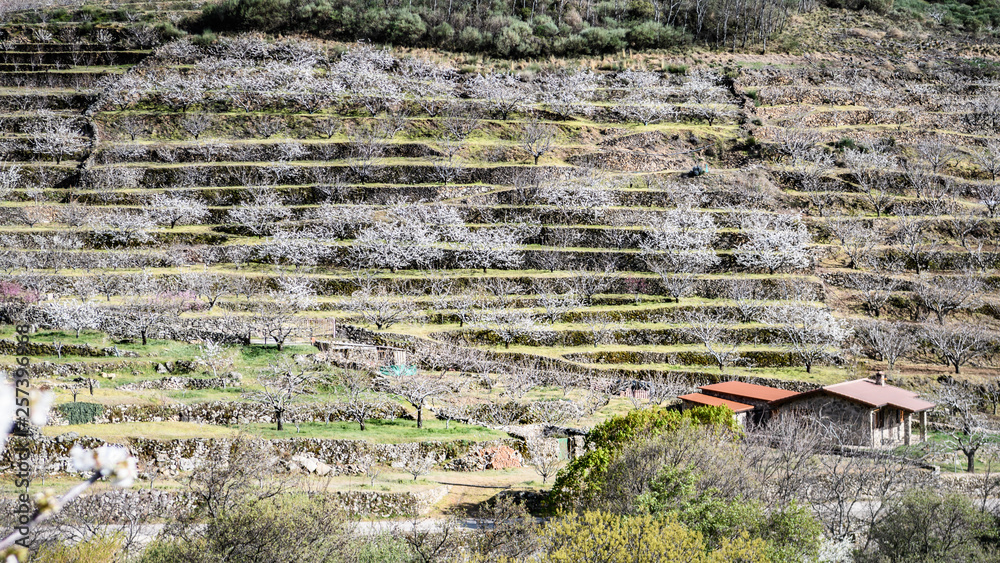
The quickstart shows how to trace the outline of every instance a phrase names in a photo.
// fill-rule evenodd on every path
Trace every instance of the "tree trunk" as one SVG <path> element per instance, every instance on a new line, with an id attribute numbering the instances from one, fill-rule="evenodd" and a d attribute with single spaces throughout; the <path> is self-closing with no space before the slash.
<path id="1" fill-rule="evenodd" d="M 274 417 L 276 421 L 277 428 L 278 432 L 283 430 L 282 410 L 275 409 L 274 413 Z"/>
<path id="2" fill-rule="evenodd" d="M 417 428 L 423 428 L 422 411 L 422 405 L 421 407 L 417 407 Z"/>
<path id="3" fill-rule="evenodd" d="M 363 418 L 358 421 L 359 423 L 360 429 L 361 431 L 365 431 L 366 430 L 365 421 Z"/>
<path id="4" fill-rule="evenodd" d="M 805 365 L 807 373 L 811 373 L 811 363 L 806 363 Z"/>
<path id="5" fill-rule="evenodd" d="M 147 335 L 145 330 L 141 332 L 141 337 L 142 345 L 145 346 L 147 345 Z"/>
<path id="6" fill-rule="evenodd" d="M 975 456 L 978 449 L 971 449 L 964 452 L 967 457 L 967 473 L 975 473 Z"/>

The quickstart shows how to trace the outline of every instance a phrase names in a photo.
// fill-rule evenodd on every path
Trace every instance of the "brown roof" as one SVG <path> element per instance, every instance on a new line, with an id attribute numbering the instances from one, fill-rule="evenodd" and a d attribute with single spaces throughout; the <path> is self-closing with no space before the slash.
<path id="1" fill-rule="evenodd" d="M 709 392 L 722 393 L 756 400 L 769 402 L 787 398 L 798 394 L 798 392 L 791 391 L 765 386 L 736 381 L 729 381 L 703 386 L 699 388 L 704 392 Z"/>
<path id="2" fill-rule="evenodd" d="M 719 406 L 726 406 L 735 413 L 750 411 L 754 409 L 753 406 L 699 393 L 693 393 L 680 396 L 678 398 L 684 401 L 702 405 Z"/>
<path id="3" fill-rule="evenodd" d="M 845 398 L 870 407 L 877 408 L 885 406 L 892 406 L 905 411 L 914 412 L 924 411 L 933 408 L 935 404 L 918 398 L 917 394 L 891 385 L 880 385 L 869 379 L 859 379 L 827 386 L 801 395 L 804 396 L 811 396 L 818 393 L 825 393 Z M 789 402 L 782 399 L 781 403 Z"/>
<path id="4" fill-rule="evenodd" d="M 875 407 L 880 407 L 888 405 L 897 407 L 903 410 L 915 412 L 931 409 L 935 404 L 919 399 L 915 393 L 890 385 L 880 385 L 869 379 L 860 379 L 824 387 L 826 391 Z"/>

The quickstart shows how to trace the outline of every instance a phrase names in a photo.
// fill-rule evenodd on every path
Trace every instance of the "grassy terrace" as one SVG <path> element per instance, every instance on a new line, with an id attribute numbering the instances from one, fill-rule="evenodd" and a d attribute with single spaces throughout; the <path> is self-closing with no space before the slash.
<path id="1" fill-rule="evenodd" d="M 365 329 L 389 341 L 407 337 L 446 342 L 500 363 L 485 366 L 450 365 L 446 375 L 458 391 L 432 405 L 434 409 L 556 401 L 589 407 L 558 424 L 586 428 L 635 407 L 628 398 L 592 392 L 592 381 L 678 376 L 691 384 L 735 377 L 830 385 L 886 367 L 885 357 L 853 335 L 836 342 L 808 373 L 774 315 L 792 305 L 825 310 L 846 327 L 893 320 L 915 331 L 932 330 L 935 318 L 918 303 L 918 283 L 957 283 L 971 274 L 981 281 L 976 301 L 950 312 L 945 326 L 997 327 L 997 221 L 984 206 L 993 177 L 976 159 L 994 133 L 969 125 L 980 91 L 948 90 L 954 99 L 940 105 L 910 97 L 894 77 L 904 72 L 910 85 L 944 92 L 946 80 L 907 56 L 867 67 L 849 53 L 820 61 L 792 54 L 617 55 L 573 61 L 594 71 L 591 82 L 565 107 L 551 97 L 550 70 L 572 64 L 545 60 L 513 62 L 427 51 L 389 52 L 397 61 L 383 68 L 351 67 L 351 56 L 374 57 L 357 46 L 324 41 L 306 47 L 317 61 L 300 69 L 270 41 L 263 59 L 234 43 L 155 50 L 130 44 L 108 9 L 95 26 L 115 33 L 111 46 L 96 48 L 96 34 L 79 37 L 81 51 L 116 55 L 76 65 L 61 38 L 39 45 L 34 30 L 72 28 L 73 22 L 7 24 L 23 42 L 0 70 L 16 70 L 24 82 L 0 84 L 0 117 L 15 125 L 2 135 L 13 147 L 2 168 L 20 167 L 20 177 L 0 205 L 0 281 L 25 289 L 42 308 L 86 302 L 118 314 L 139 303 L 185 294 L 160 323 L 250 321 L 295 298 L 285 284 L 306 287 L 310 302 L 275 322 L 294 329 L 319 320 Z M 31 361 L 54 365 L 38 376 L 66 404 L 78 377 L 93 377 L 100 386 L 78 393 L 78 402 L 156 406 L 251 401 L 268 366 L 317 353 L 302 329 L 278 353 L 261 324 L 251 325 L 252 346 L 226 345 L 240 385 L 224 388 L 127 390 L 125 385 L 210 376 L 204 365 L 164 374 L 156 365 L 189 361 L 205 352 L 197 336 L 173 341 L 165 331 L 142 345 L 136 333 L 108 326 L 85 328 L 80 336 L 44 324 L 31 340 L 45 349 Z M 504 430 L 438 420 L 425 408 L 422 430 L 410 419 L 370 420 L 366 432 L 348 422 L 232 425 L 171 421 L 48 427 L 46 436 L 75 432 L 121 443 L 131 438 L 226 438 L 245 433 L 264 438 L 322 438 L 378 442 L 485 441 L 509 436 Z M 444 505 L 484 500 L 500 487 L 541 488 L 530 468 L 461 475 L 435 470 L 412 485 L 411 477 L 388 467 L 374 490 L 425 490 L 444 482 L 456 486 Z M 753 220 L 798 217 L 791 229 L 764 228 L 764 234 L 807 233 L 797 245 L 809 259 L 772 268 L 736 260 L 775 243 L 755 230 Z M 707 235 L 703 250 L 721 262 L 693 269 L 679 300 L 669 295 L 678 272 L 655 273 L 655 254 L 690 253 L 675 242 Z M 893 382 L 924 391 L 951 371 L 923 340 L 898 363 Z M 79 144 L 59 165 L 35 127 L 49 119 L 67 119 Z M 564 387 L 542 377 L 520 389 L 518 378 L 539 358 L 590 377 Z M 722 324 L 716 343 L 743 357 L 720 371 L 693 330 L 708 317 Z M 519 102 L 504 112 L 473 78 L 509 70 Z M 490 239 L 479 248 L 502 249 L 511 260 L 472 264 L 473 234 L 522 229 L 511 244 Z M 876 319 L 861 304 L 858 272 L 886 281 L 888 293 Z M 194 3 L 120 3 L 140 19 L 194 13 Z M 988 382 L 998 374 L 993 348 L 964 364 L 959 379 Z M 164 195 L 199 206 L 202 213 L 169 229 L 162 218 Z M 237 226 L 231 212 L 255 205 L 281 211 L 255 232 Z M 272 82 L 263 87 L 241 84 L 213 63 L 213 58 L 241 59 L 248 77 L 266 72 Z M 398 241 L 365 230 L 392 227 L 421 240 L 398 252 L 411 263 L 382 263 Z M 136 239 L 109 244 L 107 231 L 127 217 L 147 218 Z M 315 389 L 302 403 L 341 404 L 350 395 L 340 381 Z M 411 56 L 448 67 L 441 75 L 411 77 L 403 72 Z M 877 175 L 857 166 L 851 146 L 889 158 Z M 120 357 L 53 353 L 52 344 L 119 349 Z M 849 269 L 849 237 L 872 238 L 859 269 Z M 368 71 L 394 89 L 372 116 L 380 92 L 358 84 Z M 925 142 L 943 138 L 950 155 L 931 171 Z M 338 476 L 325 485 L 338 490 L 371 490 L 362 476 Z M 915 218 L 930 219 L 908 253 L 900 230 Z M 374 301 L 403 312 L 380 330 L 371 319 Z M 653 72 L 655 86 L 637 89 L 625 83 L 624 69 Z M 173 85 L 203 80 L 194 100 L 177 100 Z M 546 142 L 536 165 L 527 138 L 540 127 Z M 923 276 L 914 275 L 913 247 L 926 253 Z M 280 254 L 272 248 L 284 237 L 302 245 Z M 309 98 L 325 81 L 333 81 L 335 94 Z M 882 88 L 874 94 L 858 91 L 858 76 Z M 875 49 L 874 44 L 851 35 L 849 49 Z M 664 226 L 680 209 L 691 225 Z M 221 293 L 207 311 L 207 283 Z M 708 174 L 687 178 L 694 165 L 708 165 Z M 298 262 L 312 247 L 322 249 L 320 258 Z M 834 231 L 840 223 L 857 224 L 855 234 Z M 387 398 L 413 414 L 414 408 L 395 395 Z M 507 346 L 497 335 L 517 331 Z M 91 215 L 80 220 L 71 201 Z M 441 367 L 422 363 L 425 376 Z M 976 223 L 963 233 L 960 219 Z M 661 105 L 671 111 L 648 118 Z M 0 339 L 14 337 L 8 324 Z"/>
<path id="2" fill-rule="evenodd" d="M 231 427 L 183 422 L 167 422 L 91 424 L 45 427 L 45 435 L 56 436 L 70 431 L 108 441 L 121 443 L 132 437 L 166 440 L 198 438 L 231 438 L 240 432 L 264 438 L 306 438 L 348 440 L 358 440 L 390 444 L 412 442 L 461 440 L 484 441 L 507 437 L 507 433 L 452 421 L 446 429 L 444 421 L 433 420 L 425 422 L 425 428 L 417 429 L 414 420 L 369 420 L 365 431 L 360 431 L 357 424 L 344 422 L 322 423 L 302 423 L 296 431 L 295 425 L 290 425 L 290 431 L 277 432 L 270 424 L 250 424 Z"/>

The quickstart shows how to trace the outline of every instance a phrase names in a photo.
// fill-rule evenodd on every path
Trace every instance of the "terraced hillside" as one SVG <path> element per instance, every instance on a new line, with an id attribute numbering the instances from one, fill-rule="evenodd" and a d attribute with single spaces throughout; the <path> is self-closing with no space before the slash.
<path id="1" fill-rule="evenodd" d="M 194 5 L 168 2 L 18 13 L 3 28 L 0 267 L 4 323 L 37 325 L 36 355 L 49 362 L 38 374 L 63 403 L 100 402 L 87 417 L 62 408 L 80 432 L 122 441 L 107 422 L 137 420 L 128 439 L 229 435 L 251 419 L 251 433 L 268 438 L 270 370 L 282 357 L 336 376 L 284 415 L 315 437 L 348 437 L 331 419 L 393 419 L 431 406 L 453 437 L 482 441 L 505 437 L 495 430 L 519 422 L 589 425 L 644 400 L 659 402 L 696 382 L 733 378 L 769 380 L 791 388 L 837 382 L 884 368 L 899 386 L 925 387 L 948 376 L 996 386 L 996 279 L 1000 157 L 997 59 L 902 49 L 867 61 L 851 54 L 769 56 L 706 54 L 700 59 L 654 55 L 523 62 L 248 34 L 191 41 L 164 24 L 193 11 Z M 385 369 L 316 352 L 313 339 L 396 346 L 409 351 L 408 366 Z M 407 375 L 436 380 L 438 390 L 413 400 L 395 379 Z M 360 391 L 349 383 L 364 367 L 375 380 Z M 869 48 L 881 41 L 859 32 L 852 39 Z M 188 421 L 208 421 L 210 430 L 183 428 Z M 366 401 L 382 408 L 351 415 Z"/>

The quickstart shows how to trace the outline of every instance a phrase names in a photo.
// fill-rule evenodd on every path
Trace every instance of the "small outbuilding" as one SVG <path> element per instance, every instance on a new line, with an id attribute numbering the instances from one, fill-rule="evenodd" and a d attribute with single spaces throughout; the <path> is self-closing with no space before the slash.
<path id="1" fill-rule="evenodd" d="M 824 421 L 838 432 L 845 445 L 872 447 L 891 447 L 926 441 L 927 414 L 936 404 L 918 398 L 917 394 L 885 383 L 884 376 L 880 373 L 871 379 L 860 379 L 823 387 L 775 401 L 770 404 L 773 417 L 794 414 Z M 912 434 L 913 417 L 919 417 L 919 436 L 916 440 Z"/>
<path id="2" fill-rule="evenodd" d="M 760 425 L 769 418 L 771 411 L 771 404 L 775 401 L 795 396 L 798 392 L 738 381 L 729 381 L 699 387 L 700 392 L 684 395 L 679 397 L 683 402 L 683 406 L 687 408 L 700 405 L 723 405 L 729 407 L 736 414 L 739 421 L 744 424 Z"/>

